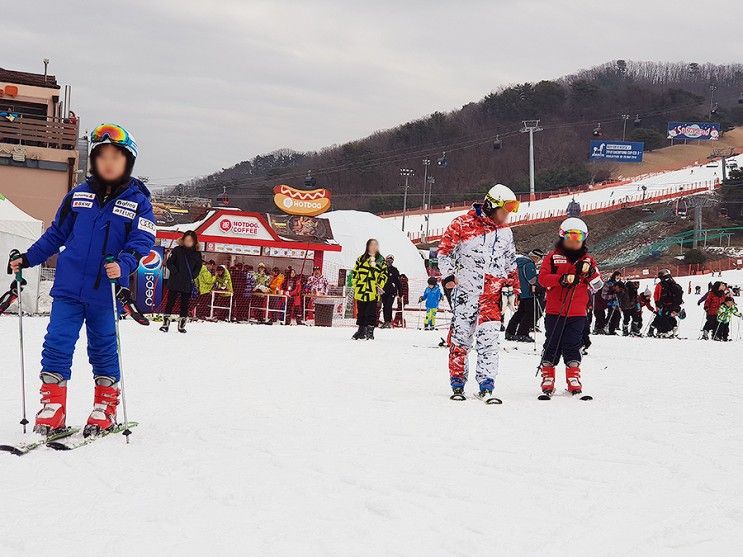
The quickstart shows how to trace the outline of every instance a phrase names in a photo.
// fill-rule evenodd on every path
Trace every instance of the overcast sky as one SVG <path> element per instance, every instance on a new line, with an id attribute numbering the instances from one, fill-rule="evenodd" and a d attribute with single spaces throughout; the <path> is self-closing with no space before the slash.
<path id="1" fill-rule="evenodd" d="M 16 17 L 10 11 L 0 18 L 1 67 L 42 73 L 44 56 L 51 59 L 50 70 L 62 84 L 72 85 L 72 105 L 86 130 L 101 121 L 116 121 L 133 131 L 141 149 L 136 171 L 160 185 L 211 172 L 276 148 L 313 149 L 357 138 L 433 112 L 458 108 L 506 84 L 556 77 L 617 58 L 660 61 L 743 62 L 743 3 L 737 0 L 709 3 L 696 0 L 658 1 L 560 0 L 536 1 L 349 1 L 264 2 L 253 0 L 161 0 L 105 2 L 35 0 Z"/>

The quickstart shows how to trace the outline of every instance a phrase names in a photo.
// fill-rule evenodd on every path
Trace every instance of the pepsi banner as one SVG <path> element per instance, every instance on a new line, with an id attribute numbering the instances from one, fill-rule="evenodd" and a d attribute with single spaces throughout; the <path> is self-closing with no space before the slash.
<path id="1" fill-rule="evenodd" d="M 135 298 L 143 313 L 152 313 L 162 300 L 163 267 L 164 263 L 164 249 L 160 246 L 155 246 L 148 254 L 140 260 L 136 276 L 136 294 Z"/>
<path id="2" fill-rule="evenodd" d="M 668 133 L 667 138 L 674 140 L 718 140 L 720 136 L 720 124 L 708 122 L 668 122 Z"/>
<path id="3" fill-rule="evenodd" d="M 644 142 L 612 141 L 592 140 L 590 146 L 589 160 L 596 161 L 606 160 L 616 162 L 642 162 L 644 151 Z"/>

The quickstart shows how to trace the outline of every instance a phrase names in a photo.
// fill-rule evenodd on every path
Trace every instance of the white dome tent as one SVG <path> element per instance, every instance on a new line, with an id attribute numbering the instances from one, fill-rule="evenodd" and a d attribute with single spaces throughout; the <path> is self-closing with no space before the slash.
<path id="1" fill-rule="evenodd" d="M 338 210 L 320 215 L 330 221 L 335 241 L 342 246 L 342 251 L 325 253 L 325 263 L 328 269 L 352 269 L 358 256 L 362 254 L 368 238 L 375 238 L 379 241 L 381 253 L 385 256 L 392 254 L 395 258 L 395 267 L 409 278 L 411 300 L 416 299 L 423 291 L 428 277 L 423 259 L 419 251 L 395 222 L 367 212 L 348 210 Z"/>
<path id="2" fill-rule="evenodd" d="M 0 274 L 0 294 L 9 288 L 14 277 L 5 273 L 8 255 L 12 249 L 17 249 L 24 253 L 43 233 L 43 222 L 27 214 L 17 207 L 8 199 L 0 193 L 0 260 L 2 267 Z M 24 287 L 22 300 L 24 312 L 37 313 L 40 271 L 38 267 L 31 269 L 24 269 L 23 275 L 28 284 Z M 12 304 L 8 311 L 16 311 L 16 304 Z"/>

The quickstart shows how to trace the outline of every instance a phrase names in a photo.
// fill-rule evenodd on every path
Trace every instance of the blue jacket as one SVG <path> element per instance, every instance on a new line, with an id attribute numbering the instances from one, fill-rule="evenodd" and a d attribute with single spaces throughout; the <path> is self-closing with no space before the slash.
<path id="1" fill-rule="evenodd" d="M 64 248 L 58 257 L 54 284 L 51 291 L 51 296 L 68 298 L 92 304 L 112 306 L 111 293 L 104 267 L 106 255 L 113 255 L 121 268 L 121 277 L 117 283 L 128 287 L 130 275 L 137 269 L 140 259 L 149 253 L 154 244 L 156 231 L 155 220 L 148 190 L 140 180 L 132 178 L 116 197 L 109 200 L 101 207 L 89 180 L 78 185 L 65 196 L 52 224 L 37 242 L 32 245 L 25 255 L 26 262 L 31 266 L 39 265 Z"/>
<path id="2" fill-rule="evenodd" d="M 427 310 L 434 309 L 438 309 L 440 301 L 443 296 L 443 292 L 438 284 L 435 286 L 428 286 L 423 293 L 420 300 L 425 300 Z"/>
<path id="3" fill-rule="evenodd" d="M 520 255 L 515 258 L 519 280 L 520 288 L 520 293 L 519 298 L 524 299 L 533 298 L 533 293 L 532 288 L 537 282 L 538 273 L 537 272 L 536 266 L 532 259 L 527 256 Z"/>

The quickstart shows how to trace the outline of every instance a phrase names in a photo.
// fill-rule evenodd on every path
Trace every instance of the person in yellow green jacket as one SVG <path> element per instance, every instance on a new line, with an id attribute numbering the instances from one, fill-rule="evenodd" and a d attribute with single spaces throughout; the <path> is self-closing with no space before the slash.
<path id="1" fill-rule="evenodd" d="M 225 265 L 219 265 L 216 273 L 213 290 L 218 291 L 217 295 L 226 296 L 234 291 L 230 272 Z M 220 291 L 223 294 L 219 294 Z"/>
<path id="2" fill-rule="evenodd" d="M 728 296 L 720 306 L 717 313 L 717 320 L 718 322 L 716 334 L 714 335 L 713 340 L 728 341 L 729 338 L 730 322 L 733 316 L 741 317 L 741 313 L 736 306 L 734 298 Z"/>
<path id="3" fill-rule="evenodd" d="M 374 340 L 374 332 L 378 319 L 378 304 L 384 291 L 384 287 L 388 279 L 387 265 L 384 257 L 380 254 L 378 241 L 372 238 L 367 241 L 365 252 L 356 261 L 353 271 L 352 284 L 357 307 L 357 319 L 358 331 L 351 337 L 355 340 L 365 339 Z"/>
<path id="4" fill-rule="evenodd" d="M 206 264 L 202 265 L 200 271 L 195 280 L 200 295 L 208 294 L 212 289 L 215 282 L 215 276 L 212 274 L 215 268 L 215 264 L 214 261 L 210 261 Z"/>

